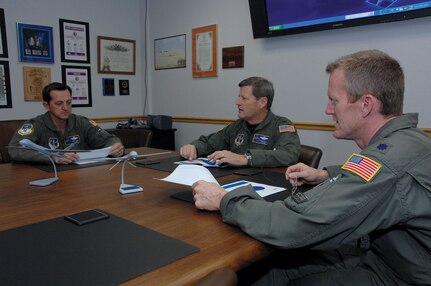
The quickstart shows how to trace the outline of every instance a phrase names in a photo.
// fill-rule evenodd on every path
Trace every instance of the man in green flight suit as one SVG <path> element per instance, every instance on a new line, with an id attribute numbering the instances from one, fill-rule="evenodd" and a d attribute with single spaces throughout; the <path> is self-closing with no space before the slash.
<path id="1" fill-rule="evenodd" d="M 236 104 L 238 107 L 238 115 L 239 119 L 229 125 L 221 130 L 208 136 L 203 136 L 189 144 L 182 146 L 180 150 L 181 156 L 189 160 L 193 160 L 199 157 L 207 156 L 209 160 L 216 161 L 236 166 L 271 167 L 288 166 L 297 163 L 299 155 L 300 145 L 300 141 L 294 125 L 289 119 L 273 114 L 270 109 L 274 98 L 274 91 L 272 83 L 266 79 L 259 77 L 251 77 L 243 80 L 239 83 L 240 91 Z"/>
<path id="2" fill-rule="evenodd" d="M 73 149 L 94 149 L 108 147 L 110 146 L 109 155 L 116 157 L 123 155 L 124 149 L 120 139 L 101 128 L 93 121 L 85 117 L 77 115 L 71 113 L 72 109 L 72 91 L 70 87 L 61 83 L 54 82 L 44 87 L 42 92 L 43 98 L 43 105 L 47 112 L 25 122 L 21 128 L 14 135 L 9 144 L 11 146 L 20 146 L 19 141 L 23 139 L 28 139 L 37 144 L 50 149 L 63 149 L 73 144 Z M 50 163 L 49 158 L 32 150 L 28 150 L 9 148 L 9 154 L 12 161 Z M 79 159 L 79 155 L 73 152 L 66 152 L 60 157 L 54 157 L 57 164 L 69 164 Z"/>
<path id="3" fill-rule="evenodd" d="M 271 203 L 264 201 L 250 186 L 240 187 L 228 193 L 218 185 L 200 181 L 192 185 L 196 207 L 200 209 L 220 210 L 224 221 L 237 226 L 253 237 L 283 250 L 277 251 L 278 257 L 268 272 L 256 281 L 256 285 L 431 285 L 431 137 L 417 128 L 418 114 L 403 114 L 404 76 L 402 69 L 397 61 L 385 53 L 377 50 L 368 50 L 341 57 L 328 65 L 326 70 L 329 75 L 328 100 L 325 112 L 335 120 L 334 138 L 353 140 L 362 149 L 360 153 L 352 154 L 343 165 L 333 166 L 318 170 L 300 163 L 287 168 L 286 176 L 292 184 L 320 184 L 305 193 L 297 192 L 284 200 Z M 358 248 L 356 242 L 367 235 L 370 239 L 367 247 Z"/>

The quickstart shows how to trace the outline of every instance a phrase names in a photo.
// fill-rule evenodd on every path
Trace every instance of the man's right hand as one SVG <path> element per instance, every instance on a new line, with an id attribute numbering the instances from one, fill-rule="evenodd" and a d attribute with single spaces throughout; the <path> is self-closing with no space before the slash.
<path id="1" fill-rule="evenodd" d="M 197 151 L 195 146 L 191 144 L 186 144 L 180 148 L 180 155 L 186 159 L 189 160 L 193 160 L 197 158 Z"/>
<path id="2" fill-rule="evenodd" d="M 329 174 L 326 170 L 316 169 L 302 163 L 298 163 L 287 168 L 285 175 L 287 180 L 293 185 L 300 186 L 305 183 L 310 184 L 318 184 L 325 180 L 329 178 Z"/>
<path id="3" fill-rule="evenodd" d="M 66 152 L 60 157 L 56 157 L 55 163 L 64 165 L 69 164 L 78 160 L 79 160 L 79 156 L 77 153 L 71 152 Z"/>

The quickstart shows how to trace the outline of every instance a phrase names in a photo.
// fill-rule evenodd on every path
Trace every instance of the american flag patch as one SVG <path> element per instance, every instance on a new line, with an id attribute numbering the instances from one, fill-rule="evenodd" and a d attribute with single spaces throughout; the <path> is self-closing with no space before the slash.
<path id="1" fill-rule="evenodd" d="M 280 133 L 287 132 L 295 132 L 295 127 L 292 125 L 279 125 L 279 131 Z"/>
<path id="2" fill-rule="evenodd" d="M 353 154 L 349 159 L 342 167 L 342 169 L 350 171 L 358 175 L 368 182 L 369 181 L 375 176 L 380 169 L 382 165 L 364 156 L 357 154 Z"/>

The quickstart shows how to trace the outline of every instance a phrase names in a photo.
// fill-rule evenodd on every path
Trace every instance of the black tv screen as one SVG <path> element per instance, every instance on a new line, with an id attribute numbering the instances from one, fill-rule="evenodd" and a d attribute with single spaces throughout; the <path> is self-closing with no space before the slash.
<path id="1" fill-rule="evenodd" d="M 403 20 L 427 16 L 431 15 L 431 1 L 409 0 L 249 0 L 250 11 L 252 22 L 254 38 L 260 38 L 316 31 L 364 25 Z"/>

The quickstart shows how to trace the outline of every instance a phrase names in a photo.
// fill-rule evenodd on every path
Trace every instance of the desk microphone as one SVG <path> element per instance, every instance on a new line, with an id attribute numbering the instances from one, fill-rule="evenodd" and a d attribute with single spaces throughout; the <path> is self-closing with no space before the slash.
<path id="1" fill-rule="evenodd" d="M 119 192 L 122 194 L 126 194 L 138 192 L 142 192 L 143 188 L 139 186 L 135 185 L 132 185 L 124 183 L 124 177 L 125 167 L 126 163 L 136 168 L 137 167 L 128 161 L 132 159 L 136 159 L 138 157 L 138 153 L 136 151 L 132 151 L 125 156 L 118 158 L 117 157 L 118 161 L 108 170 L 111 170 L 117 165 L 121 162 L 122 162 L 122 168 L 121 183 L 119 188 Z"/>

